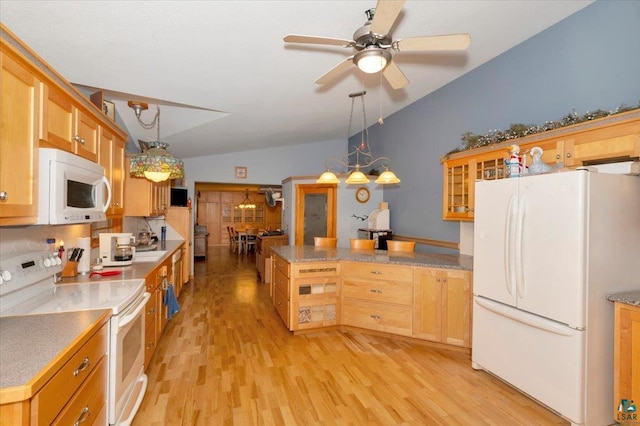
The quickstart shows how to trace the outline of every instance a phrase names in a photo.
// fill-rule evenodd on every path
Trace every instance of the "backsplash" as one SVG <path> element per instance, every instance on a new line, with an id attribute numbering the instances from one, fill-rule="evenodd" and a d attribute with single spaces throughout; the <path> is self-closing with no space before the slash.
<path id="1" fill-rule="evenodd" d="M 74 247 L 79 237 L 85 237 L 90 236 L 90 224 L 79 224 L 75 225 L 43 226 L 0 227 L 0 258 L 9 255 L 17 253 L 39 251 L 45 251 L 49 249 L 48 239 L 52 238 L 56 240 L 55 247 L 59 247 L 61 241 L 64 241 L 65 248 Z"/>

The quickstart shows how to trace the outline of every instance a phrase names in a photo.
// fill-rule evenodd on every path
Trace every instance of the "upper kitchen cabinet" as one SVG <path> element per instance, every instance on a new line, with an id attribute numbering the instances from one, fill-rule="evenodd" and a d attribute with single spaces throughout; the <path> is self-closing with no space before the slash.
<path id="1" fill-rule="evenodd" d="M 35 223 L 37 217 L 38 147 L 56 148 L 73 153 L 98 163 L 99 139 L 101 132 L 111 133 L 116 141 L 123 142 L 127 136 L 112 120 L 5 27 L 0 23 L 0 53 L 1 83 L 0 125 L 1 129 L 0 160 L 0 225 L 22 225 Z M 112 167 L 107 172 L 107 178 L 114 179 L 122 175 L 122 169 Z"/>
<path id="2" fill-rule="evenodd" d="M 80 108 L 68 94 L 53 85 L 42 84 L 42 94 L 40 140 L 41 146 L 56 148 L 71 152 L 94 162 L 98 162 L 98 123 L 89 113 Z"/>
<path id="3" fill-rule="evenodd" d="M 443 165 L 443 219 L 469 221 L 474 219 L 474 186 L 476 180 L 486 180 L 501 179 L 507 177 L 505 159 L 509 158 L 509 147 L 513 144 L 519 145 L 521 155 L 528 154 L 533 147 L 540 147 L 543 151 L 542 161 L 549 165 L 574 168 L 586 165 L 627 160 L 637 160 L 640 156 L 640 111 L 636 110 L 603 118 L 480 148 L 457 153 L 444 157 L 441 161 Z M 527 165 L 531 164 L 531 156 L 527 155 Z"/>
<path id="4" fill-rule="evenodd" d="M 107 212 L 108 215 L 124 215 L 124 181 L 125 159 L 125 141 L 118 137 L 102 126 L 99 133 L 99 142 L 98 161 L 105 169 L 105 175 L 111 184 L 112 194 L 111 204 Z"/>
<path id="5" fill-rule="evenodd" d="M 125 158 L 125 203 L 124 214 L 127 216 L 135 216 L 150 217 L 164 215 L 166 212 L 170 202 L 170 180 L 162 182 L 154 182 L 144 178 L 131 177 L 130 172 L 130 157 Z"/>
<path id="6" fill-rule="evenodd" d="M 40 83 L 29 63 L 2 40 L 0 38 L 0 141 L 0 225 L 17 225 L 35 223 L 37 215 L 38 138 L 37 134 L 38 122 L 39 87 Z"/>

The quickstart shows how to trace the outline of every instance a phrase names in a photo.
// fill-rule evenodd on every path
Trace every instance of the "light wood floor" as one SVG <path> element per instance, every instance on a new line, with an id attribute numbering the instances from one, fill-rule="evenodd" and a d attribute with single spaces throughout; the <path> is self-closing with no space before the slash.
<path id="1" fill-rule="evenodd" d="M 268 286 L 257 282 L 253 255 L 237 256 L 224 247 L 210 249 L 208 261 L 195 262 L 195 281 L 186 286 L 180 297 L 181 312 L 169 322 L 148 370 L 149 387 L 133 425 L 380 425 L 404 424 L 433 425 L 568 425 L 566 421 L 488 374 L 471 368 L 468 354 L 354 332 L 328 331 L 296 336 L 287 331 L 270 303 Z"/>

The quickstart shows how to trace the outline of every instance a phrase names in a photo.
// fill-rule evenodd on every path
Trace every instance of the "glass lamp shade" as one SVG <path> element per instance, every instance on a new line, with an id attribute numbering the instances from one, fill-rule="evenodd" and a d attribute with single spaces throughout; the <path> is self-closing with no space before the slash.
<path id="1" fill-rule="evenodd" d="M 354 57 L 353 61 L 360 70 L 366 73 L 376 73 L 384 69 L 389 61 L 391 60 L 391 54 L 383 49 L 370 47 L 357 53 Z"/>
<path id="2" fill-rule="evenodd" d="M 340 182 L 336 175 L 331 171 L 327 169 L 316 181 L 316 183 L 322 183 L 337 184 Z"/>
<path id="3" fill-rule="evenodd" d="M 170 154 L 166 149 L 169 144 L 157 141 L 150 143 L 150 148 L 146 151 L 130 159 L 130 176 L 147 178 L 155 182 L 157 182 L 184 177 L 184 166 L 183 161 Z"/>
<path id="4" fill-rule="evenodd" d="M 385 171 L 381 173 L 379 177 L 375 180 L 375 183 L 380 184 L 392 184 L 399 183 L 402 181 L 390 170 L 385 170 Z"/>
<path id="5" fill-rule="evenodd" d="M 370 181 L 366 176 L 364 173 L 359 170 L 355 170 L 355 171 L 351 173 L 347 179 L 345 181 L 346 184 L 362 184 L 369 183 Z"/>

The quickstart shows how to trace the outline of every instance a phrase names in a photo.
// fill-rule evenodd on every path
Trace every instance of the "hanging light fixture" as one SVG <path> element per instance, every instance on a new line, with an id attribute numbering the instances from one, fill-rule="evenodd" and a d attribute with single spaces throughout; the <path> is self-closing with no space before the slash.
<path id="1" fill-rule="evenodd" d="M 168 144 L 160 141 L 160 109 L 158 105 L 156 114 L 152 122 L 147 124 L 142 121 L 140 117 L 142 111 L 148 109 L 148 104 L 141 102 L 129 101 L 128 104 L 134 111 L 139 124 L 146 129 L 152 129 L 157 126 L 157 140 L 149 143 L 149 149 L 131 158 L 130 163 L 130 176 L 146 178 L 155 182 L 159 182 L 184 177 L 184 166 L 183 161 L 170 154 L 166 149 Z"/>
<path id="2" fill-rule="evenodd" d="M 378 163 L 385 169 L 374 182 L 378 184 L 394 184 L 402 182 L 390 169 L 391 162 L 389 158 L 385 157 L 374 158 L 369 146 L 365 107 L 363 97 L 367 91 L 360 92 L 348 94 L 352 101 L 347 140 L 350 135 L 355 98 L 360 97 L 362 105 L 362 123 L 361 142 L 354 150 L 345 155 L 344 160 L 330 158 L 325 161 L 325 165 L 326 171 L 317 179 L 316 183 L 327 183 L 336 184 L 341 182 L 332 170 L 333 167 L 340 166 L 353 170 L 345 181 L 346 184 L 365 184 L 370 182 L 369 178 L 365 175 L 361 169 L 369 168 Z M 355 156 L 355 164 L 351 164 L 350 159 Z"/>
<path id="3" fill-rule="evenodd" d="M 241 204 L 240 203 L 237 207 L 241 209 L 255 209 L 256 205 L 250 201 L 249 196 L 249 190 L 247 189 L 246 188 L 245 197 Z"/>

